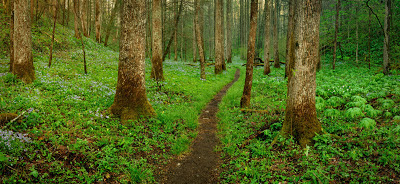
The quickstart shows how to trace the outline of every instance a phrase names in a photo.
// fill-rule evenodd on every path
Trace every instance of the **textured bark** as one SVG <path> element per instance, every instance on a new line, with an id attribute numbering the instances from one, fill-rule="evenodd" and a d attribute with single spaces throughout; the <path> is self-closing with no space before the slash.
<path id="1" fill-rule="evenodd" d="M 147 99 L 145 84 L 145 46 L 146 30 L 145 26 L 146 22 L 146 11 L 145 0 L 122 0 L 121 23 L 120 51 L 118 73 L 118 79 L 116 93 L 113 105 L 110 107 L 110 111 L 114 114 L 120 116 L 123 124 L 130 120 L 135 120 L 141 117 L 148 117 L 156 114 Z"/>
<path id="2" fill-rule="evenodd" d="M 336 10 L 335 21 L 335 30 L 334 41 L 333 58 L 333 66 L 332 64 L 333 70 L 335 70 L 336 58 L 337 58 L 336 55 L 337 47 L 338 43 L 337 45 L 337 40 L 339 28 L 339 19 L 340 5 L 341 7 L 340 2 L 341 4 L 340 0 L 337 0 Z"/>
<path id="3" fill-rule="evenodd" d="M 52 62 L 53 54 L 53 50 L 55 35 L 56 24 L 57 20 L 58 5 L 58 3 L 59 5 L 58 0 L 54 0 L 54 15 L 53 20 L 54 18 L 53 26 L 52 39 L 50 49 L 49 58 L 49 62 L 48 66 L 50 69 Z"/>
<path id="4" fill-rule="evenodd" d="M 270 0 L 265 0 L 264 12 L 265 20 L 264 40 L 264 69 L 263 73 L 264 75 L 268 75 L 270 72 L 270 62 L 269 64 L 270 56 L 270 19 L 271 15 L 270 4 Z"/>
<path id="5" fill-rule="evenodd" d="M 80 16 L 81 20 L 81 24 L 83 35 L 86 37 L 88 37 L 87 30 L 87 16 L 86 18 L 87 11 L 86 6 L 87 8 L 87 0 L 83 0 L 81 1 L 80 2 L 80 11 L 81 15 Z"/>
<path id="6" fill-rule="evenodd" d="M 14 40 L 14 55 L 13 70 L 13 74 L 14 74 L 25 83 L 29 84 L 35 80 L 35 73 L 33 64 L 32 49 L 31 28 L 30 5 L 29 0 L 14 0 L 14 14 L 15 12 L 14 21 L 14 32 L 13 36 Z"/>
<path id="7" fill-rule="evenodd" d="M 31 23 L 35 22 L 33 21 L 34 13 L 34 0 L 30 0 L 31 5 L 30 6 L 31 21 Z"/>
<path id="8" fill-rule="evenodd" d="M 288 23 L 287 34 L 286 51 L 286 55 L 285 74 L 285 78 L 288 77 L 293 69 L 293 66 L 295 65 L 291 65 L 290 60 L 291 62 L 291 57 L 294 56 L 290 53 L 294 53 L 290 50 L 292 50 L 293 41 L 295 32 L 294 31 L 294 9 L 295 11 L 294 3 L 293 1 L 289 1 L 289 12 Z"/>
<path id="9" fill-rule="evenodd" d="M 79 24 L 78 15 L 80 14 L 79 9 L 79 0 L 73 0 L 74 17 L 74 23 L 75 37 L 79 39 L 80 39 Z"/>
<path id="10" fill-rule="evenodd" d="M 385 10 L 384 29 L 384 38 L 383 57 L 383 72 L 385 75 L 389 74 L 390 55 L 389 56 L 390 50 L 390 26 L 392 14 L 391 12 L 391 8 L 392 0 L 385 0 Z"/>
<path id="11" fill-rule="evenodd" d="M 275 0 L 274 15 L 274 24 L 273 28 L 274 46 L 274 68 L 280 68 L 279 48 L 279 39 L 278 22 L 278 17 L 279 11 L 278 13 L 279 0 Z"/>
<path id="12" fill-rule="evenodd" d="M 119 8 L 120 3 L 118 2 L 121 0 L 115 0 L 114 8 L 112 10 L 110 18 L 106 29 L 104 45 L 107 46 L 108 44 L 108 40 L 110 35 L 111 29 L 114 23 L 114 21 L 117 11 Z"/>
<path id="13" fill-rule="evenodd" d="M 285 135 L 293 135 L 302 147 L 305 147 L 312 144 L 312 139 L 315 135 L 315 133 L 320 133 L 322 129 L 316 115 L 315 99 L 316 91 L 316 66 L 318 61 L 319 45 L 319 29 L 321 6 L 321 0 L 295 0 L 295 16 L 296 20 L 294 25 L 295 33 L 294 40 L 291 51 L 294 57 L 290 58 L 294 69 L 293 74 L 288 75 L 288 84 L 287 101 L 285 119 L 282 129 L 282 133 Z"/>
<path id="14" fill-rule="evenodd" d="M 253 75 L 253 65 L 255 54 L 255 41 L 256 37 L 257 21 L 258 1 L 259 0 L 251 0 L 251 5 L 250 24 L 250 28 L 248 42 L 247 57 L 246 72 L 245 83 L 242 97 L 241 98 L 240 104 L 241 108 L 248 107 L 250 104 Z"/>
<path id="15" fill-rule="evenodd" d="M 9 0 L 9 6 L 10 22 L 10 68 L 9 66 L 10 70 L 9 71 L 13 73 L 14 54 L 14 0 Z"/>
<path id="16" fill-rule="evenodd" d="M 222 0 L 215 0 L 215 74 L 221 74 L 223 71 L 223 62 L 224 57 L 223 55 L 224 51 L 223 46 L 223 42 L 222 15 L 222 10 L 223 4 Z"/>
<path id="17" fill-rule="evenodd" d="M 100 1 L 102 0 L 96 0 L 95 5 L 95 19 L 96 41 L 99 43 L 101 43 L 101 10 Z"/>
<path id="18" fill-rule="evenodd" d="M 152 61 L 151 59 L 152 64 L 151 77 L 152 78 L 158 81 L 164 80 L 163 71 L 162 50 L 162 29 L 161 8 L 161 0 L 153 0 L 152 5 L 152 24 L 153 34 L 152 39 L 153 37 L 152 44 Z"/>
<path id="19" fill-rule="evenodd" d="M 195 0 L 195 26 L 196 30 L 197 46 L 199 51 L 200 61 L 200 75 L 201 79 L 206 79 L 205 70 L 205 55 L 204 51 L 203 32 L 203 16 L 202 9 L 204 1 L 205 0 Z"/>
<path id="20" fill-rule="evenodd" d="M 227 11 L 226 28 L 226 34 L 227 42 L 226 47 L 227 45 L 226 52 L 227 63 L 232 63 L 232 33 L 233 27 L 232 25 L 233 21 L 232 10 L 232 0 L 227 0 Z"/>

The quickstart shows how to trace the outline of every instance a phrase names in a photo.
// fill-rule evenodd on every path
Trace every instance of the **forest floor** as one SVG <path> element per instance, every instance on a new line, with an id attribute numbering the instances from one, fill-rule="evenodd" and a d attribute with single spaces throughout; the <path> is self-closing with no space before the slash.
<path id="1" fill-rule="evenodd" d="M 219 109 L 219 104 L 226 92 L 239 78 L 240 74 L 240 70 L 238 68 L 236 71 L 234 80 L 229 83 L 222 89 L 214 97 L 202 112 L 198 119 L 200 127 L 198 129 L 198 134 L 190 148 L 190 153 L 173 161 L 166 167 L 167 171 L 162 182 L 173 184 L 190 184 L 218 183 L 221 169 L 219 164 L 222 164 L 219 153 L 214 150 L 219 142 L 216 134 L 218 121 L 216 115 Z"/>

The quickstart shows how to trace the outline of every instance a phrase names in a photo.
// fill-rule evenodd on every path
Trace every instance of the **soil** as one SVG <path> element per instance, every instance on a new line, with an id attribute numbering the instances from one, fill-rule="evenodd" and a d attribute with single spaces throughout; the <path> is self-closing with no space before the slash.
<path id="1" fill-rule="evenodd" d="M 198 135 L 191 145 L 190 153 L 182 158 L 174 160 L 169 164 L 166 173 L 159 183 L 176 184 L 195 184 L 214 183 L 218 183 L 221 170 L 220 166 L 222 162 L 220 158 L 220 153 L 214 151 L 215 147 L 220 143 L 216 135 L 217 129 L 217 123 L 218 121 L 216 115 L 218 111 L 218 105 L 227 91 L 238 79 L 240 75 L 239 68 L 236 72 L 234 80 L 227 84 L 211 101 L 202 112 L 199 117 L 199 122 Z"/>

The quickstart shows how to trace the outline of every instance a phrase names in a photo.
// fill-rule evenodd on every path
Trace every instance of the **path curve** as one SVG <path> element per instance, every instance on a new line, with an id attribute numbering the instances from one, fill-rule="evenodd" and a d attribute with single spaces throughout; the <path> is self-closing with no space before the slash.
<path id="1" fill-rule="evenodd" d="M 193 142 L 191 148 L 191 152 L 181 160 L 174 162 L 172 168 L 167 171 L 165 183 L 178 184 L 195 184 L 214 183 L 218 183 L 219 179 L 220 169 L 219 167 L 221 163 L 220 154 L 214 151 L 219 141 L 216 135 L 217 129 L 217 119 L 216 115 L 218 111 L 218 105 L 227 91 L 238 79 L 240 75 L 240 70 L 237 69 L 234 80 L 229 83 L 216 95 L 214 97 L 202 112 L 199 118 L 199 131 L 197 136 Z"/>

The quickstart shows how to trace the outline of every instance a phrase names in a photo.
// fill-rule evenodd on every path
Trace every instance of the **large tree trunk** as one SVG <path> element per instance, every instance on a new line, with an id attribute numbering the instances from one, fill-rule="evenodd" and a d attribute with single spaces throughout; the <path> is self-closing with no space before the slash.
<path id="1" fill-rule="evenodd" d="M 10 70 L 9 71 L 13 73 L 14 55 L 14 0 L 9 0 L 9 6 L 10 22 L 10 68 L 9 66 Z"/>
<path id="2" fill-rule="evenodd" d="M 392 14 L 391 11 L 391 0 L 386 0 L 385 5 L 385 10 L 384 29 L 384 39 L 383 58 L 383 72 L 385 75 L 389 74 L 390 57 L 389 52 L 390 54 L 390 27 Z"/>
<path id="3" fill-rule="evenodd" d="M 96 41 L 99 43 L 101 43 L 101 8 L 100 1 L 102 0 L 96 0 L 95 5 L 95 24 L 96 30 L 95 28 L 96 32 Z"/>
<path id="4" fill-rule="evenodd" d="M 77 19 L 79 19 L 78 15 L 80 14 L 79 9 L 79 0 L 73 0 L 74 17 L 74 23 L 75 37 L 79 39 L 80 39 L 79 24 L 78 22 L 80 21 Z"/>
<path id="5" fill-rule="evenodd" d="M 33 64 L 32 49 L 31 28 L 30 5 L 29 0 L 14 0 L 14 32 L 13 36 L 14 40 L 14 55 L 13 70 L 13 74 L 15 75 L 25 83 L 29 84 L 35 80 L 35 73 Z"/>
<path id="6" fill-rule="evenodd" d="M 258 1 L 259 0 L 251 0 L 251 6 L 250 23 L 250 27 L 248 43 L 247 55 L 246 74 L 245 82 L 244 87 L 243 94 L 241 98 L 240 104 L 241 108 L 248 107 L 250 104 L 253 75 L 253 65 L 255 54 L 255 41 L 256 37 L 257 21 Z"/>
<path id="7" fill-rule="evenodd" d="M 271 15 L 270 6 L 270 0 L 265 0 L 264 11 L 265 22 L 264 35 L 264 69 L 263 73 L 264 75 L 268 75 L 270 72 L 270 62 L 269 64 L 270 56 L 270 19 Z"/>
<path id="8" fill-rule="evenodd" d="M 50 68 L 52 63 L 53 53 L 53 49 L 55 36 L 55 32 L 57 19 L 58 6 L 59 6 L 58 0 L 54 0 L 54 15 L 53 20 L 54 18 L 53 26 L 52 39 L 50 49 L 49 58 L 49 62 L 48 67 Z"/>
<path id="9" fill-rule="evenodd" d="M 293 49 L 290 50 L 293 57 L 290 57 L 291 61 L 290 62 L 294 65 L 293 69 L 296 71 L 295 75 L 288 75 L 288 82 L 287 103 L 286 107 L 285 120 L 282 129 L 282 133 L 285 135 L 293 135 L 302 147 L 312 144 L 312 138 L 322 130 L 321 125 L 316 116 L 315 98 L 316 94 L 316 66 L 318 61 L 319 45 L 319 29 L 321 6 L 321 0 L 295 0 L 295 14 L 296 20 L 294 26 L 295 31 L 294 40 L 291 44 Z"/>
<path id="10" fill-rule="evenodd" d="M 336 10 L 335 21 L 335 30 L 334 41 L 333 58 L 333 63 L 332 67 L 334 71 L 335 70 L 336 58 L 337 58 L 336 55 L 337 47 L 338 43 L 337 45 L 337 40 L 339 28 L 339 14 L 341 6 L 340 4 L 340 0 L 337 0 Z"/>
<path id="11" fill-rule="evenodd" d="M 162 50 L 162 29 L 161 8 L 161 0 L 153 0 L 152 5 L 152 24 L 153 34 L 152 39 L 153 37 L 152 44 L 152 61 L 151 59 L 152 64 L 151 77 L 152 78 L 158 81 L 164 80 L 163 71 Z"/>
<path id="12" fill-rule="evenodd" d="M 120 50 L 117 87 L 113 105 L 110 108 L 110 112 L 121 117 L 121 122 L 125 123 L 129 120 L 135 120 L 141 117 L 147 117 L 155 115 L 154 110 L 147 99 L 145 84 L 145 45 L 146 33 L 145 29 L 146 19 L 146 13 L 145 0 L 122 0 Z"/>
<path id="13" fill-rule="evenodd" d="M 200 75 L 201 79 L 206 79 L 205 70 L 205 55 L 204 51 L 203 34 L 203 16 L 202 9 L 204 1 L 205 0 L 195 0 L 195 24 L 196 32 L 197 44 L 199 52 L 200 60 Z"/>
<path id="14" fill-rule="evenodd" d="M 294 48 L 290 47 L 293 45 L 294 35 L 294 13 L 295 10 L 294 3 L 293 1 L 289 1 L 289 8 L 288 27 L 287 32 L 286 51 L 286 55 L 285 74 L 285 78 L 289 76 L 292 71 L 294 65 L 291 65 L 290 61 L 291 61 L 290 57 L 293 55 L 289 54 L 293 52 L 291 50 Z"/>
<path id="15" fill-rule="evenodd" d="M 215 0 L 215 74 L 221 74 L 223 70 L 223 61 L 224 57 L 223 55 L 224 51 L 223 46 L 223 42 L 222 15 L 222 10 L 223 4 L 222 0 Z"/>
<path id="16" fill-rule="evenodd" d="M 232 23 L 233 25 L 232 7 L 232 0 L 227 0 L 227 11 L 226 28 L 226 32 L 227 44 L 226 53 L 227 63 L 232 63 L 232 32 L 233 28 Z"/>
<path id="17" fill-rule="evenodd" d="M 278 25 L 278 21 L 279 13 L 281 12 L 278 12 L 279 0 L 275 0 L 274 15 L 274 25 L 273 29 L 274 41 L 274 67 L 276 68 L 280 68 L 279 48 L 279 34 Z"/>
<path id="18" fill-rule="evenodd" d="M 118 2 L 121 0 L 115 0 L 114 8 L 112 10 L 111 14 L 110 19 L 109 21 L 106 29 L 104 45 L 107 46 L 108 46 L 108 41 L 110 34 L 112 26 L 113 28 L 114 21 L 117 11 L 119 8 L 120 3 Z"/>

